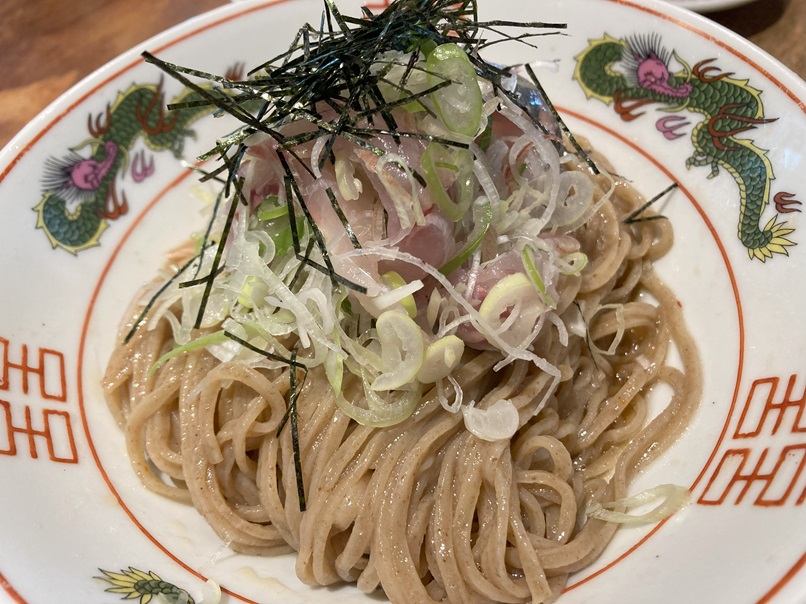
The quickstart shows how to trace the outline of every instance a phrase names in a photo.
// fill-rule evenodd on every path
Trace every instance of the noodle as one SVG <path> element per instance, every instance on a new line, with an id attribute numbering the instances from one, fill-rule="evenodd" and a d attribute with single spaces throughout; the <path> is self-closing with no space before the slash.
<path id="1" fill-rule="evenodd" d="M 290 429 L 274 435 L 287 407 L 288 369 L 251 368 L 238 362 L 220 363 L 205 350 L 191 351 L 167 361 L 149 378 L 150 367 L 174 344 L 167 319 L 115 350 L 104 384 L 111 409 L 125 426 L 127 448 L 138 477 L 153 491 L 194 505 L 223 541 L 238 552 L 268 554 L 292 548 L 298 551 L 297 574 L 306 583 L 324 585 L 347 581 L 368 592 L 381 587 L 393 602 L 545 602 L 557 597 L 569 574 L 593 562 L 613 535 L 617 525 L 583 516 L 590 501 L 606 502 L 624 498 L 631 478 L 673 443 L 697 405 L 701 389 L 699 360 L 673 294 L 658 279 L 650 265 L 671 246 L 671 230 L 665 220 L 624 225 L 623 218 L 644 202 L 629 186 L 620 181 L 615 194 L 581 230 L 582 249 L 592 260 L 579 278 L 566 277 L 575 295 L 564 293 L 562 317 L 567 324 L 583 307 L 590 340 L 570 334 L 567 347 L 560 344 L 556 329 L 542 330 L 534 350 L 560 367 L 563 381 L 536 415 L 534 410 L 550 385 L 550 377 L 526 361 L 517 360 L 496 375 L 490 371 L 500 358 L 495 352 L 471 353 L 454 376 L 467 396 L 475 397 L 480 407 L 503 398 L 511 399 L 520 414 L 520 427 L 510 442 L 488 442 L 475 437 L 462 426 L 461 415 L 445 412 L 431 388 L 408 419 L 387 429 L 359 425 L 340 411 L 321 368 L 310 370 L 298 400 L 299 434 L 308 511 L 299 512 Z M 648 393 L 662 382 L 674 392 L 665 407 L 649 423 Z M 623 337 L 614 355 L 600 355 L 618 331 L 615 304 L 623 308 Z M 681 370 L 663 364 L 672 342 L 683 357 Z M 124 335 L 145 300 L 138 301 Z"/>
<path id="2" fill-rule="evenodd" d="M 133 470 L 148 489 L 194 507 L 232 550 L 261 556 L 295 549 L 297 576 L 310 586 L 350 582 L 366 593 L 382 590 L 394 603 L 552 602 L 558 597 L 571 574 L 594 562 L 614 535 L 632 477 L 670 447 L 687 424 L 701 396 L 702 380 L 698 356 L 673 293 L 657 278 L 652 265 L 672 247 L 672 225 L 645 209 L 642 197 L 626 182 L 591 168 L 591 151 L 569 136 L 566 147 L 542 96 L 506 70 L 482 62 L 475 44 L 474 3 L 396 0 L 381 16 L 347 22 L 332 8 L 338 26 L 310 45 L 311 30 L 304 28 L 280 64 L 259 69 L 254 83 L 217 80 L 243 92 L 244 104 L 223 96 L 219 107 L 243 116 L 258 98 L 273 99 L 214 152 L 226 159 L 233 196 L 214 207 L 207 235 L 173 253 L 164 274 L 133 301 L 103 381 L 110 410 L 122 426 Z M 650 395 L 655 389 L 670 393 L 664 402 Z"/>

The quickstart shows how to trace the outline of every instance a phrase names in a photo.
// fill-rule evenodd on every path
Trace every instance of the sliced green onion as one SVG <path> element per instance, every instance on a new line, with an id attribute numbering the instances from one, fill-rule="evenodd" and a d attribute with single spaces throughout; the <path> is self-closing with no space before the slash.
<path id="1" fill-rule="evenodd" d="M 476 71 L 464 50 L 458 45 L 450 43 L 438 46 L 427 57 L 427 68 L 430 84 L 435 85 L 449 79 L 452 84 L 433 92 L 431 96 L 436 106 L 437 111 L 445 126 L 451 132 L 469 137 L 475 137 L 482 119 L 483 102 Z"/>
<path id="2" fill-rule="evenodd" d="M 485 198 L 482 203 L 474 203 L 473 210 L 473 229 L 468 236 L 466 245 L 455 257 L 438 269 L 443 274 L 448 275 L 468 260 L 475 251 L 481 244 L 489 228 L 492 221 L 492 206 Z"/>
<path id="3" fill-rule="evenodd" d="M 254 308 L 255 304 L 260 298 L 268 293 L 268 289 L 264 285 L 261 287 L 262 282 L 254 276 L 249 275 L 245 280 L 238 298 L 238 303 L 243 307 L 249 309 Z"/>
<path id="4" fill-rule="evenodd" d="M 265 228 L 275 245 L 275 254 L 278 258 L 283 256 L 292 249 L 293 245 L 294 232 L 288 220 L 278 220 L 276 219 L 268 222 Z M 298 217 L 296 221 L 296 232 L 300 233 L 304 232 L 305 222 L 304 218 Z"/>
<path id="5" fill-rule="evenodd" d="M 421 393 L 420 388 L 409 390 L 398 390 L 386 393 L 383 399 L 377 392 L 372 390 L 366 378 L 363 378 L 363 384 L 367 402 L 373 408 L 365 408 L 359 407 L 350 402 L 342 395 L 336 395 L 335 401 L 340 410 L 360 424 L 375 427 L 386 427 L 402 422 L 412 414 L 420 401 Z"/>
<path id="6" fill-rule="evenodd" d="M 381 276 L 381 279 L 384 284 L 391 289 L 398 289 L 408 284 L 397 272 L 389 271 Z M 411 319 L 415 318 L 417 314 L 417 310 L 415 301 L 411 293 L 400 301 L 400 303 Z"/>
<path id="7" fill-rule="evenodd" d="M 484 130 L 477 139 L 477 144 L 483 151 L 487 151 L 492 140 L 492 130 L 493 120 L 491 114 L 487 119 L 487 123 Z"/>
<path id="8" fill-rule="evenodd" d="M 545 310 L 545 306 L 529 277 L 521 271 L 506 276 L 499 280 L 490 290 L 478 310 L 480 317 L 493 332 L 490 333 L 480 330 L 482 334 L 489 338 L 494 333 L 502 340 L 513 346 L 521 346 L 528 339 L 540 316 Z"/>
<path id="9" fill-rule="evenodd" d="M 256 216 L 262 223 L 259 228 L 270 236 L 275 245 L 275 255 L 280 257 L 285 255 L 293 245 L 293 236 L 289 212 L 289 207 L 287 203 L 282 203 L 277 195 L 269 195 L 261 202 L 256 211 Z M 303 232 L 305 222 L 303 217 L 296 219 L 297 234 Z"/>
<path id="10" fill-rule="evenodd" d="M 396 310 L 390 310 L 382 313 L 376 321 L 377 338 L 381 346 L 381 359 L 384 372 L 372 382 L 370 387 L 372 391 L 389 390 L 395 390 L 414 382 L 423 362 L 424 346 L 421 329 L 408 315 Z"/>
<path id="11" fill-rule="evenodd" d="M 473 159 L 472 153 L 469 149 L 457 148 L 450 148 L 438 142 L 430 142 L 421 156 L 421 167 L 424 180 L 439 208 L 445 216 L 454 222 L 460 221 L 472 204 L 474 190 Z M 454 199 L 447 193 L 437 170 L 450 170 L 453 183 L 451 187 Z"/>
<path id="12" fill-rule="evenodd" d="M 409 113 L 418 113 L 426 110 L 418 99 L 418 95 L 427 95 L 430 88 L 426 72 L 425 62 L 419 59 L 419 54 L 409 55 L 408 64 L 395 63 L 388 66 L 378 74 L 378 88 L 386 102 Z M 404 77 L 408 75 L 404 82 Z"/>
<path id="13" fill-rule="evenodd" d="M 275 219 L 284 216 L 288 213 L 288 209 L 286 205 L 279 205 L 279 199 L 277 195 L 272 195 L 264 199 L 258 207 L 256 214 L 259 220 L 264 221 L 274 220 Z"/>
<path id="14" fill-rule="evenodd" d="M 419 46 L 419 50 L 426 58 L 438 47 L 435 41 L 427 37 L 424 41 L 418 39 L 417 42 Z"/>
<path id="15" fill-rule="evenodd" d="M 460 362 L 464 349 L 464 342 L 455 335 L 447 335 L 430 344 L 425 351 L 423 363 L 417 375 L 417 380 L 425 384 L 433 383 L 450 375 Z"/>
<path id="16" fill-rule="evenodd" d="M 184 353 L 208 347 L 206 346 L 222 343 L 228 339 L 223 330 L 221 330 L 193 340 L 184 345 L 178 346 L 161 356 L 154 364 L 148 372 L 148 377 L 151 377 L 157 370 L 161 366 L 172 358 Z"/>
<path id="17" fill-rule="evenodd" d="M 537 268 L 532 256 L 532 249 L 527 246 L 523 248 L 521 256 L 523 265 L 531 281 L 541 298 L 548 308 L 552 309 L 556 308 L 556 303 L 548 293 L 544 282 Z"/>
<path id="18" fill-rule="evenodd" d="M 578 275 L 587 266 L 588 260 L 588 256 L 582 252 L 574 252 L 561 258 L 562 262 L 559 266 L 559 269 L 562 274 L 569 275 Z"/>

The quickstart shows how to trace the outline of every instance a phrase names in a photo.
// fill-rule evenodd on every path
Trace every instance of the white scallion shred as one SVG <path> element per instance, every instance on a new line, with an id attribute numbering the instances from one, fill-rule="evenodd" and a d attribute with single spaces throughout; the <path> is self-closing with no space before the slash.
<path id="1" fill-rule="evenodd" d="M 605 503 L 593 502 L 586 510 L 587 516 L 610 522 L 625 524 L 647 524 L 660 522 L 684 508 L 690 502 L 691 492 L 686 488 L 678 485 L 668 484 L 662 484 L 625 498 L 616 501 Z M 627 510 L 657 503 L 656 507 L 639 514 L 631 514 L 621 510 Z"/>
<path id="2" fill-rule="evenodd" d="M 610 356 L 614 355 L 625 333 L 624 305 L 620 304 L 604 304 L 599 307 L 597 313 L 606 310 L 614 310 L 617 330 L 608 348 L 604 350 L 591 341 L 590 345 L 592 349 L 600 354 Z"/>

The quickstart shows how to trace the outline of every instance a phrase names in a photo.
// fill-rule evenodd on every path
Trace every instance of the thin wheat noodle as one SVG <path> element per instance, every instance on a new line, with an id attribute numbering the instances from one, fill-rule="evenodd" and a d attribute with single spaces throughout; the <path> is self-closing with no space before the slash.
<path id="1" fill-rule="evenodd" d="M 308 510 L 300 512 L 290 428 L 277 432 L 288 405 L 290 371 L 257 364 L 221 363 L 205 350 L 191 350 L 168 361 L 151 373 L 156 361 L 174 345 L 169 316 L 182 312 L 178 304 L 113 352 L 104 383 L 108 404 L 124 430 L 132 466 L 143 484 L 162 495 L 192 504 L 227 545 L 239 552 L 267 555 L 292 549 L 297 551 L 296 574 L 306 583 L 319 586 L 351 581 L 366 593 L 381 588 L 394 603 L 550 602 L 558 597 L 570 574 L 585 567 L 598 557 L 618 527 L 613 523 L 586 517 L 583 510 L 593 502 L 607 503 L 624 497 L 634 475 L 671 446 L 690 418 L 701 394 L 702 375 L 696 350 L 673 293 L 657 278 L 651 264 L 672 246 L 672 227 L 663 219 L 626 225 L 623 219 L 645 202 L 628 184 L 620 180 L 590 221 L 574 232 L 590 261 L 580 276 L 561 276 L 557 313 L 563 324 L 546 322 L 533 346 L 534 354 L 556 366 L 562 378 L 553 392 L 554 378 L 527 360 L 515 360 L 496 373 L 492 368 L 503 361 L 498 352 L 468 352 L 453 375 L 467 399 L 484 409 L 505 398 L 518 410 L 520 428 L 509 441 L 481 441 L 465 428 L 461 413 L 451 413 L 442 406 L 436 388 L 426 389 L 413 415 L 387 429 L 360 425 L 341 413 L 322 368 L 308 370 L 297 403 L 301 468 Z M 151 291 L 147 287 L 129 310 L 121 334 L 127 333 Z M 650 408 L 649 391 L 661 384 L 670 394 L 660 410 Z M 593 177 L 601 200 L 611 186 L 608 178 Z M 361 389 L 357 380 L 346 379 L 343 388 L 348 398 Z M 670 367 L 666 360 L 673 347 L 681 357 L 680 367 Z M 584 336 L 564 328 L 577 320 L 585 324 Z M 290 351 L 295 342 L 279 340 Z M 613 344 L 615 354 L 602 354 Z"/>

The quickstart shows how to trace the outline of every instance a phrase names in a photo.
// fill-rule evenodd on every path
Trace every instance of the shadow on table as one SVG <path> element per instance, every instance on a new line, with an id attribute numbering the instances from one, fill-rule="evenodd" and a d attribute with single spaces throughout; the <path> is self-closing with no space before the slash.
<path id="1" fill-rule="evenodd" d="M 799 2 L 804 0 L 755 0 L 754 2 L 728 10 L 724 10 L 707 13 L 706 16 L 746 38 L 765 30 L 773 25 L 781 18 L 790 2 Z"/>

